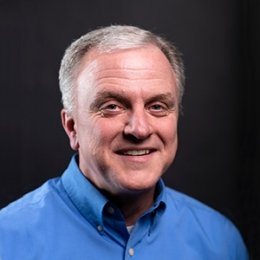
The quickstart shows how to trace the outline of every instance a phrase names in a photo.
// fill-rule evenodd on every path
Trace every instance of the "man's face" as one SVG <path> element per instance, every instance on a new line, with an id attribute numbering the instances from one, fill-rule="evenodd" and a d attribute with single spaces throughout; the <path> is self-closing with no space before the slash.
<path id="1" fill-rule="evenodd" d="M 79 166 L 84 175 L 89 179 L 99 188 L 115 195 L 120 194 L 125 194 L 153 189 L 157 181 L 174 159 L 177 147 L 177 132 L 178 106 L 175 76 L 168 61 L 161 51 L 156 47 L 149 45 L 144 48 L 122 50 L 108 54 L 100 53 L 93 51 L 84 57 L 80 69 L 77 81 L 75 108 L 71 119 L 68 115 L 64 116 L 64 126 L 70 138 L 72 148 L 79 150 Z"/>

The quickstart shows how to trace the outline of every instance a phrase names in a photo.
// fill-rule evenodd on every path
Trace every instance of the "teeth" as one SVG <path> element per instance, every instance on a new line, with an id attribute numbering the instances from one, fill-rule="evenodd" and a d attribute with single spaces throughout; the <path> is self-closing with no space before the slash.
<path id="1" fill-rule="evenodd" d="M 149 150 L 145 149 L 147 150 L 132 150 L 124 152 L 124 155 L 130 155 L 134 156 L 143 155 L 149 154 Z"/>

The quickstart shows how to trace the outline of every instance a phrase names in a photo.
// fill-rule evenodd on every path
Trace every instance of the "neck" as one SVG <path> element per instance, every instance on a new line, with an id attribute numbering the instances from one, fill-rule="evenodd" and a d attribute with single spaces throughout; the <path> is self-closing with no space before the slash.
<path id="1" fill-rule="evenodd" d="M 143 214 L 143 213 L 151 207 L 154 201 L 154 197 L 155 189 L 154 187 L 153 189 L 143 192 L 137 194 L 114 196 L 112 198 L 113 202 L 119 207 L 123 214 L 125 219 L 126 223 L 127 226 L 134 225 L 137 221 Z"/>

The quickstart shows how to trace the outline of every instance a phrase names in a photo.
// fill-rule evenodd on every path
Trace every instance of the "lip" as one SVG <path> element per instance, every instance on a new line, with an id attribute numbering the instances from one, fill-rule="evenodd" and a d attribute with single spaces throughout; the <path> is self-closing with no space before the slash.
<path id="1" fill-rule="evenodd" d="M 119 156 L 126 162 L 143 163 L 147 162 L 147 161 L 151 160 L 151 159 L 157 150 L 158 149 L 151 148 L 147 148 L 147 147 L 145 148 L 128 148 L 117 150 L 116 153 Z"/>
<path id="2" fill-rule="evenodd" d="M 114 155 L 116 156 L 116 160 L 118 160 L 118 163 L 127 169 L 129 168 L 133 170 L 143 170 L 148 167 L 150 167 L 152 161 L 154 161 L 158 156 L 159 149 L 156 149 L 155 146 L 123 146 L 119 147 L 119 145 L 114 151 Z M 137 155 L 133 155 L 134 153 L 131 154 L 132 151 L 137 151 Z M 147 152 L 142 152 L 144 151 L 149 151 Z"/>

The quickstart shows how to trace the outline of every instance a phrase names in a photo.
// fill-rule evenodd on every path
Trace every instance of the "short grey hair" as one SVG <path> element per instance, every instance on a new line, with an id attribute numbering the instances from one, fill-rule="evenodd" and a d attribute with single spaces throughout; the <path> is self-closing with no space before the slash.
<path id="1" fill-rule="evenodd" d="M 176 76 L 176 80 L 178 100 L 178 104 L 181 110 L 182 98 L 184 91 L 184 71 L 182 58 L 180 53 L 174 44 L 151 32 L 137 27 L 125 25 L 110 25 L 112 26 L 103 27 L 92 31 L 82 36 L 71 44 L 66 50 L 62 60 L 59 72 L 59 84 L 62 95 L 62 102 L 64 107 L 68 113 L 72 112 L 73 108 L 76 84 L 76 80 L 78 75 L 78 71 L 81 62 L 86 53 L 93 49 L 95 49 L 103 53 L 110 53 L 118 50 L 143 47 L 151 44 L 159 48 L 164 54 L 168 60 Z"/>

